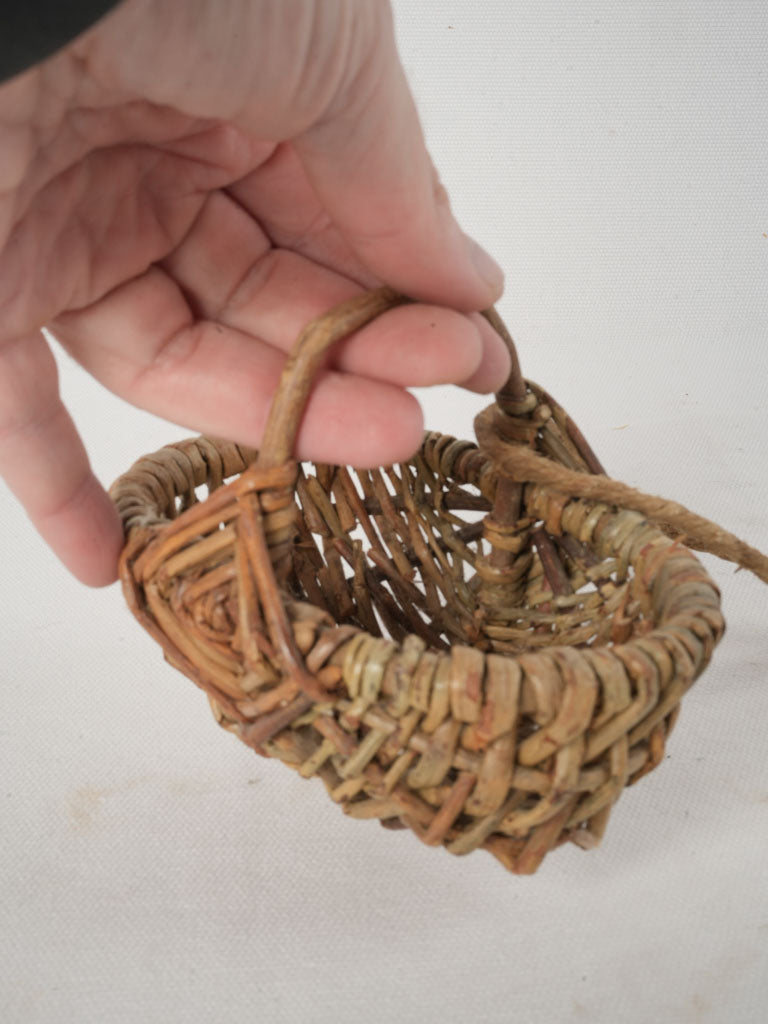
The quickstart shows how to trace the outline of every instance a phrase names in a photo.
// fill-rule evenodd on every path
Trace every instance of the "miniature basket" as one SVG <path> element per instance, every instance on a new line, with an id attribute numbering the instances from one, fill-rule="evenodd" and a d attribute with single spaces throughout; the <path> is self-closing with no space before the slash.
<path id="1" fill-rule="evenodd" d="M 476 424 L 480 445 L 431 432 L 411 462 L 367 472 L 329 465 L 298 465 L 290 459 L 296 430 L 312 380 L 328 347 L 403 299 L 385 288 L 341 306 L 306 327 L 283 375 L 260 452 L 204 437 L 175 444 L 139 461 L 111 490 L 127 530 L 120 575 L 131 611 L 163 648 L 168 661 L 207 692 L 217 721 L 262 755 L 279 758 L 305 777 L 319 776 L 346 814 L 413 831 L 422 841 L 460 855 L 485 848 L 513 873 L 533 873 L 549 850 L 569 840 L 586 849 L 598 843 L 620 792 L 660 763 L 684 693 L 707 664 L 724 630 L 717 587 L 679 538 L 681 508 L 647 498 L 608 478 L 574 423 L 546 392 L 521 378 L 511 340 L 494 311 L 485 314 L 510 346 L 515 367 L 507 384 Z M 653 502 L 664 530 L 651 522 L 640 501 Z M 745 565 L 755 553 L 745 547 L 737 554 Z"/>

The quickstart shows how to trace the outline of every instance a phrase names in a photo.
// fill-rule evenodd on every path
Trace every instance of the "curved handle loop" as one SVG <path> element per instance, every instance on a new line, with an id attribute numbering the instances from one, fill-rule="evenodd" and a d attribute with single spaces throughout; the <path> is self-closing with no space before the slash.
<path id="1" fill-rule="evenodd" d="M 257 463 L 260 468 L 272 468 L 288 461 L 292 456 L 299 427 L 310 392 L 327 350 L 334 344 L 365 325 L 387 310 L 412 301 L 387 286 L 367 293 L 335 307 L 309 323 L 300 334 L 285 365 L 271 406 Z M 509 349 L 512 365 L 509 379 L 498 396 L 514 402 L 525 398 L 526 386 L 521 374 L 514 342 L 497 312 L 492 308 L 483 313 Z"/>
<path id="2" fill-rule="evenodd" d="M 310 322 L 300 334 L 284 367 L 271 407 L 258 459 L 256 465 L 265 469 L 283 464 L 292 457 L 296 438 L 307 400 L 325 354 L 332 345 L 364 326 L 386 310 L 411 301 L 387 287 L 367 293 L 335 307 Z"/>
<path id="3" fill-rule="evenodd" d="M 504 386 L 496 395 L 497 402 L 502 409 L 508 402 L 517 403 L 522 403 L 526 399 L 527 386 L 521 370 L 515 343 L 504 322 L 494 306 L 483 311 L 483 315 L 504 342 L 510 356 L 511 363 L 509 376 Z"/>

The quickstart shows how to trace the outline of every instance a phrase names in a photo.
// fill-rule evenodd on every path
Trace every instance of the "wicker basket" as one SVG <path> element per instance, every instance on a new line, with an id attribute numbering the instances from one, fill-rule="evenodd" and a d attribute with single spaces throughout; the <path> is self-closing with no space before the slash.
<path id="1" fill-rule="evenodd" d="M 612 807 L 624 788 L 660 763 L 684 693 L 706 665 L 724 629 L 717 587 L 679 538 L 680 524 L 661 514 L 663 530 L 620 500 L 632 491 L 608 479 L 574 423 L 549 395 L 514 371 L 494 405 L 477 419 L 479 445 L 430 432 L 417 456 L 406 464 L 366 472 L 325 465 L 298 465 L 290 459 L 298 422 L 314 375 L 327 347 L 403 299 L 382 289 L 346 304 L 314 322 L 303 332 L 280 383 L 260 455 L 239 445 L 203 438 L 182 442 L 140 460 L 111 490 L 127 529 L 120 574 L 131 611 L 164 648 L 166 658 L 208 694 L 217 721 L 262 755 L 279 758 L 305 777 L 319 776 L 347 814 L 414 831 L 422 841 L 458 855 L 485 848 L 512 872 L 532 873 L 549 850 L 568 840 L 589 849 L 601 839 Z M 515 350 L 495 312 L 487 317 Z"/>

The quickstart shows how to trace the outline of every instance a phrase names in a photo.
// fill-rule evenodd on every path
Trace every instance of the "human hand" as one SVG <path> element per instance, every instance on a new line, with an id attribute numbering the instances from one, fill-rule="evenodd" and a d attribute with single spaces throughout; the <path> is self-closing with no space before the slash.
<path id="1" fill-rule="evenodd" d="M 500 387 L 510 366 L 504 346 L 477 311 L 499 298 L 502 272 L 460 232 L 430 162 L 395 47 L 388 2 L 381 0 L 202 0 L 194 5 L 165 0 L 126 0 L 113 13 L 54 57 L 0 87 L 0 471 L 45 540 L 80 579 L 95 586 L 113 581 L 123 533 L 113 505 L 93 474 L 76 429 L 59 397 L 55 362 L 40 329 L 46 325 L 76 360 L 112 391 L 135 405 L 191 428 L 257 446 L 286 352 L 307 320 L 363 289 L 384 282 L 425 303 L 392 310 L 336 348 L 311 397 L 297 443 L 297 457 L 365 466 L 409 457 L 422 440 L 422 414 L 406 387 L 450 382 L 483 392 Z"/>

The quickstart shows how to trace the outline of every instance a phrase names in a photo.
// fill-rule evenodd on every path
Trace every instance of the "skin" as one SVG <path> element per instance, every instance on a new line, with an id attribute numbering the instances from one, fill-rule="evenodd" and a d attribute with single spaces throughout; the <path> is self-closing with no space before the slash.
<path id="1" fill-rule="evenodd" d="M 313 391 L 297 442 L 297 457 L 369 466 L 408 458 L 421 443 L 422 413 L 406 387 L 453 383 L 484 393 L 501 387 L 510 366 L 503 344 L 477 312 L 497 300 L 503 287 L 501 271 L 458 227 L 426 150 L 415 108 L 397 55 L 389 6 L 384 0 L 128 0 L 56 56 L 0 86 L 0 472 L 45 540 L 78 579 L 95 586 L 114 581 L 122 530 L 110 500 L 93 474 L 82 442 L 59 396 L 55 362 L 41 328 L 45 326 L 77 361 L 114 393 L 137 406 L 189 428 L 257 446 L 285 355 L 307 320 L 367 288 L 386 282 L 420 302 L 388 312 L 335 349 Z"/>

